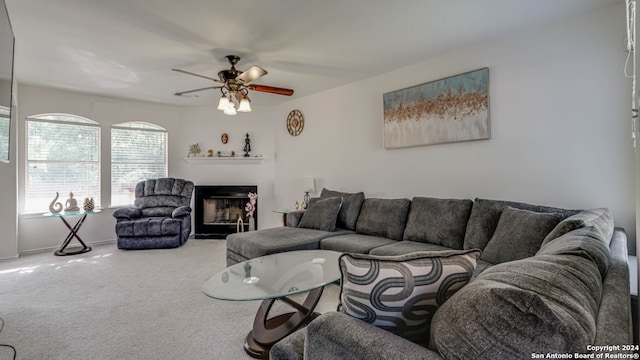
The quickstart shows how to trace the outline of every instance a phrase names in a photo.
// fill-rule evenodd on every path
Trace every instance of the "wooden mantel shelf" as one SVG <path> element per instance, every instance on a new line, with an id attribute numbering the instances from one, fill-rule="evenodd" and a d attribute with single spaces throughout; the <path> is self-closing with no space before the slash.
<path id="1" fill-rule="evenodd" d="M 191 164 L 259 164 L 266 158 L 262 157 L 184 157 L 183 159 L 187 162 Z"/>

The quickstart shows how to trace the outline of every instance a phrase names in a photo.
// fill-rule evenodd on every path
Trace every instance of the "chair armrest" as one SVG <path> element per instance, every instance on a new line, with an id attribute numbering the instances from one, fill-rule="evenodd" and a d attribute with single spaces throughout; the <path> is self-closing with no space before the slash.
<path id="1" fill-rule="evenodd" d="M 286 226 L 291 227 L 297 227 L 301 219 L 304 214 L 304 211 L 300 211 L 296 210 L 297 211 L 292 211 L 287 213 L 286 216 Z"/>
<path id="2" fill-rule="evenodd" d="M 131 206 L 127 206 L 125 207 L 121 207 L 114 210 L 112 214 L 116 219 L 121 220 L 128 220 L 135 219 L 143 217 L 142 216 L 141 210 L 135 207 Z"/>
<path id="3" fill-rule="evenodd" d="M 304 360 L 323 359 L 346 359 L 355 360 L 386 359 L 409 359 L 442 360 L 443 358 L 437 353 L 391 333 L 345 314 L 337 312 L 329 312 L 323 314 L 311 322 L 307 328 L 307 336 L 305 341 Z"/>
<path id="4" fill-rule="evenodd" d="M 173 210 L 172 215 L 173 218 L 178 218 L 183 217 L 187 215 L 191 214 L 192 209 L 188 206 L 180 206 Z"/>

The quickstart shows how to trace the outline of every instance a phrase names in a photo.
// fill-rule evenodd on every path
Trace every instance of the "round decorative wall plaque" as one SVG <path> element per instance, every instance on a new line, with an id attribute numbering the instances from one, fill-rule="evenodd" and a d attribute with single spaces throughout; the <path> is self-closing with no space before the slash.
<path id="1" fill-rule="evenodd" d="M 304 125 L 304 116 L 300 110 L 293 110 L 288 114 L 287 121 L 287 129 L 291 136 L 297 136 L 303 131 Z"/>

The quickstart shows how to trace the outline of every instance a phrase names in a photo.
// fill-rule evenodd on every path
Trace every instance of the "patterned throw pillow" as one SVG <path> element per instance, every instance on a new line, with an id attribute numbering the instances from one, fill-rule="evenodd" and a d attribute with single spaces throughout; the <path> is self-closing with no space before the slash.
<path id="1" fill-rule="evenodd" d="M 437 308 L 470 280 L 475 268 L 477 259 L 480 255 L 480 250 L 453 250 L 433 252 L 418 252 L 397 256 L 379 256 L 359 254 L 343 254 L 339 261 L 342 276 L 339 311 L 369 323 L 412 341 L 419 343 L 427 343 L 429 339 L 429 331 L 431 320 Z"/>

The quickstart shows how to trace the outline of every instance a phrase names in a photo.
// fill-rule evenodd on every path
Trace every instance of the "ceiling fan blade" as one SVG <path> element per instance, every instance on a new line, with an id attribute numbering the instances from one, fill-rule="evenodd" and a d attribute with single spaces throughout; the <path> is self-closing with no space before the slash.
<path id="1" fill-rule="evenodd" d="M 289 96 L 293 95 L 294 91 L 294 90 L 290 89 L 275 87 L 262 85 L 252 84 L 253 85 L 248 85 L 247 88 L 254 91 L 263 92 L 281 95 Z"/>
<path id="2" fill-rule="evenodd" d="M 218 89 L 222 87 L 223 86 L 216 86 L 212 87 L 208 87 L 196 89 L 185 91 L 175 93 L 175 94 L 173 95 L 180 96 L 191 93 L 201 91 L 212 89 Z"/>
<path id="3" fill-rule="evenodd" d="M 242 83 L 247 84 L 252 81 L 257 79 L 267 74 L 267 71 L 259 66 L 253 65 L 248 69 L 240 74 L 236 78 L 237 81 L 241 81 Z"/>
<path id="4" fill-rule="evenodd" d="M 179 69 L 170 69 L 177 72 L 178 72 L 203 78 L 211 80 L 217 82 L 222 82 L 221 80 L 209 77 L 202 75 L 197 74 Z"/>

